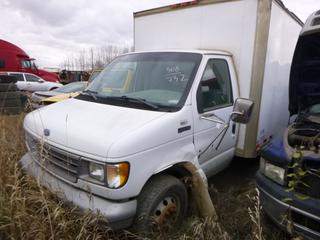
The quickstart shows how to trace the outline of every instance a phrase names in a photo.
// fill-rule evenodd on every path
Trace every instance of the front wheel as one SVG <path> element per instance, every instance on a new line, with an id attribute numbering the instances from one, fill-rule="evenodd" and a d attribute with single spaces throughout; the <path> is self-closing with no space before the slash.
<path id="1" fill-rule="evenodd" d="M 138 198 L 138 205 L 136 217 L 134 224 L 135 231 L 148 235 L 159 230 L 169 230 L 174 226 L 178 226 L 181 222 L 186 212 L 188 200 L 188 195 L 184 184 L 178 179 L 169 175 L 159 175 L 150 180 L 144 188 Z"/>

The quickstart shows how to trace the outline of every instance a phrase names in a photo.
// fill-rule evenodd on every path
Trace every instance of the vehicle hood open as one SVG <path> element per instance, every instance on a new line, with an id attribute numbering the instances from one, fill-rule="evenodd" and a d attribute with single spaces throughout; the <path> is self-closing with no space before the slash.
<path id="1" fill-rule="evenodd" d="M 298 113 L 315 104 L 320 103 L 320 35 L 320 29 L 319 32 L 310 32 L 302 34 L 299 38 L 296 48 L 292 63 L 291 70 L 290 78 L 289 95 L 289 110 L 291 116 Z"/>
<path id="2" fill-rule="evenodd" d="M 57 147 L 61 147 L 90 155 L 98 156 L 102 158 L 106 158 L 109 150 L 113 143 L 134 131 L 141 128 L 151 122 L 167 114 L 163 112 L 152 111 L 95 103 L 85 101 L 76 99 L 70 99 L 40 109 L 32 112 L 27 115 L 24 122 L 24 128 L 39 137 L 43 137 L 47 142 L 52 144 Z"/>

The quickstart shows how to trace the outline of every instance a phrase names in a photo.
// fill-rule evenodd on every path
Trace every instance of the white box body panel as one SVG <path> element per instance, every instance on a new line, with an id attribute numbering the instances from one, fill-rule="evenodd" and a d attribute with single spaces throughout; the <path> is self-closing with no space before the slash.
<path id="1" fill-rule="evenodd" d="M 260 112 L 258 136 L 257 139 L 260 144 L 270 139 L 270 137 L 280 133 L 287 127 L 289 119 L 289 113 L 288 108 L 289 100 L 288 91 L 291 63 L 298 38 L 301 29 L 301 25 L 294 21 L 291 16 L 286 13 L 277 3 L 273 2 L 272 6 L 271 19 L 269 34 L 267 55 L 263 89 Z"/>
<path id="2" fill-rule="evenodd" d="M 253 79 L 252 72 L 255 65 L 254 58 L 256 43 L 257 20 L 262 13 L 258 11 L 258 0 L 235 0 L 197 5 L 185 8 L 173 9 L 169 7 L 165 10 L 159 11 L 151 11 L 136 15 L 134 21 L 134 37 L 135 51 L 172 50 L 194 49 L 219 50 L 231 52 L 238 78 L 239 97 L 250 98 L 250 91 Z M 261 106 L 259 122 L 257 127 L 258 131 L 256 138 L 257 144 L 262 142 L 286 127 L 288 120 L 288 86 L 291 62 L 296 43 L 301 29 L 301 24 L 294 16 L 289 14 L 276 0 L 269 0 L 272 2 L 270 27 L 266 29 L 269 33 L 267 53 L 263 83 L 260 88 L 253 91 L 263 91 L 261 103 L 254 103 Z M 247 148 L 246 144 L 247 129 L 246 125 L 240 125 L 237 147 L 240 152 Z"/>
<path id="3" fill-rule="evenodd" d="M 246 0 L 242 1 L 236 1 L 203 5 L 144 16 L 135 18 L 134 42 L 135 46 L 135 51 L 164 50 L 181 49 L 194 49 L 223 50 L 231 53 L 234 59 L 238 76 L 240 90 L 242 97 L 249 97 L 250 84 L 255 35 L 257 4 L 257 0 Z"/>

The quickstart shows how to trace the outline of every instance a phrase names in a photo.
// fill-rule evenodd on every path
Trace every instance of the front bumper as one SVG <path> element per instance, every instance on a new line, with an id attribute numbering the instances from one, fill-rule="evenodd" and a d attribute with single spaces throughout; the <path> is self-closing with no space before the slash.
<path id="1" fill-rule="evenodd" d="M 32 175 L 43 185 L 52 191 L 58 194 L 58 196 L 67 201 L 69 201 L 83 210 L 87 210 L 89 209 L 95 212 L 99 211 L 105 217 L 112 228 L 116 230 L 128 227 L 132 224 L 136 212 L 137 204 L 137 200 L 131 200 L 118 202 L 109 200 L 89 193 L 81 189 L 75 187 L 57 178 L 43 168 L 34 161 L 30 153 L 26 153 L 19 162 L 19 163 L 23 170 Z M 90 189 L 89 185 L 87 189 Z"/>
<path id="2" fill-rule="evenodd" d="M 318 199 L 309 198 L 304 200 L 294 197 L 281 186 L 275 183 L 258 172 L 256 178 L 257 186 L 260 191 L 260 198 L 262 206 L 265 212 L 275 223 L 279 225 L 282 229 L 287 230 L 288 219 L 291 219 L 293 226 L 294 230 L 299 233 L 303 235 L 305 239 L 320 239 L 320 200 Z M 293 200 L 292 204 L 282 201 L 287 198 L 289 198 Z"/>

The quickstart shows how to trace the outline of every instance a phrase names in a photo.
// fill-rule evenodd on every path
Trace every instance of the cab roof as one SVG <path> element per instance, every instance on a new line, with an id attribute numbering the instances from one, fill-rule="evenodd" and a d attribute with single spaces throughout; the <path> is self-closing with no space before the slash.
<path id="1" fill-rule="evenodd" d="M 165 52 L 172 53 L 174 52 L 179 53 L 195 53 L 203 55 L 217 55 L 228 56 L 232 56 L 232 54 L 230 52 L 217 50 L 199 49 L 184 49 L 186 50 L 180 49 L 165 49 L 163 50 L 151 50 L 136 52 L 129 53 L 127 54 L 144 53 L 148 53 L 152 52 L 156 53 L 157 52 L 161 53 Z"/>

